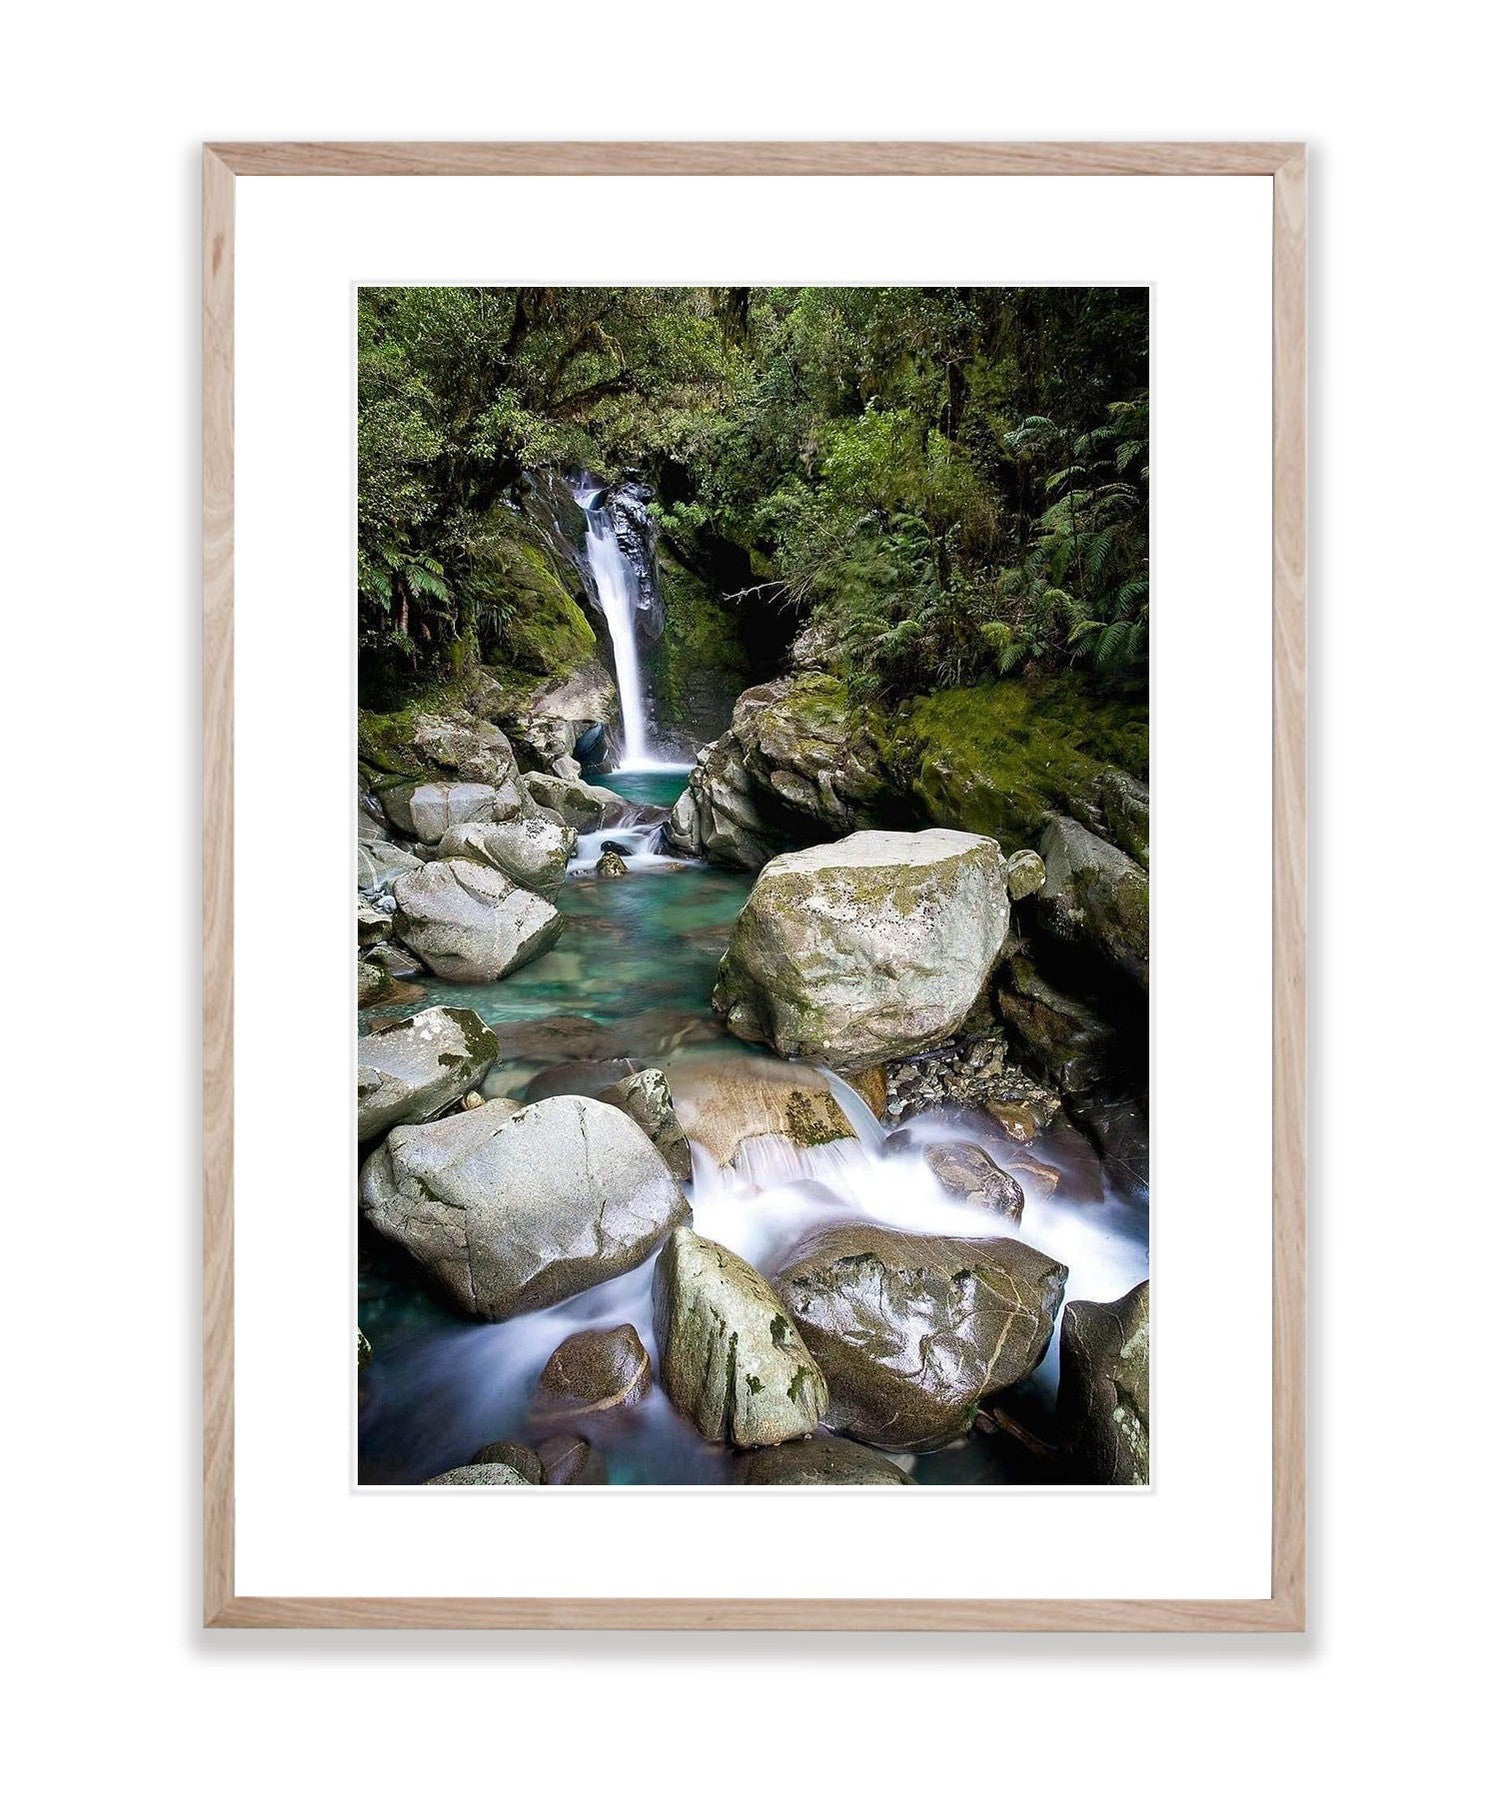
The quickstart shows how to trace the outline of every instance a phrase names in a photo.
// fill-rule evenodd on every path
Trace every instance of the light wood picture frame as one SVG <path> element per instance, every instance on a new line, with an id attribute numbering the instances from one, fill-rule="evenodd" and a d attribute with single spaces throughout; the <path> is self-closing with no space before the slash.
<path id="1" fill-rule="evenodd" d="M 225 143 L 205 147 L 203 165 L 203 1215 L 204 1624 L 216 1627 L 940 1630 L 940 1631 L 1299 1631 L 1306 1625 L 1306 147 L 1297 143 Z M 233 657 L 235 183 L 239 176 L 1269 176 L 1273 180 L 1273 1493 L 1269 1597 L 1225 1600 L 296 1597 L 239 1591 L 234 1570 Z"/>

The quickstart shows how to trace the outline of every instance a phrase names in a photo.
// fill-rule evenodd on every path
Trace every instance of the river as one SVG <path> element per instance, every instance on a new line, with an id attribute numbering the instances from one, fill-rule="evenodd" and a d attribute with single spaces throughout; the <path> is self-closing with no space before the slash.
<path id="1" fill-rule="evenodd" d="M 559 1065 L 597 1057 L 645 1060 L 683 1081 L 704 1065 L 772 1059 L 722 1032 L 708 1005 L 719 958 L 751 885 L 750 876 L 650 852 L 648 834 L 613 830 L 582 840 L 559 905 L 569 921 L 558 946 L 497 984 L 460 986 L 424 976 L 420 999 L 362 1014 L 366 1024 L 438 1003 L 470 1007 L 497 1031 L 502 1052 L 481 1089 L 486 1097 L 523 1097 Z M 932 1140 L 981 1142 L 1002 1165 L 1018 1152 L 989 1121 L 971 1116 L 931 1114 L 916 1120 L 902 1149 L 886 1151 L 885 1132 L 855 1093 L 833 1078 L 854 1135 L 849 1142 L 801 1152 L 766 1144 L 725 1172 L 694 1144 L 693 1227 L 766 1271 L 813 1225 L 860 1219 L 947 1235 L 1015 1234 L 1069 1266 L 1067 1298 L 1116 1299 L 1147 1276 L 1148 1208 L 1112 1189 L 1090 1144 L 1067 1126 L 1048 1132 L 1023 1152 L 1061 1177 L 1050 1196 L 1030 1191 L 1020 1227 L 943 1193 L 919 1153 Z M 552 1349 L 573 1330 L 633 1322 L 656 1364 L 650 1295 L 653 1262 L 544 1311 L 492 1325 L 459 1319 L 424 1288 L 401 1253 L 360 1227 L 359 1322 L 375 1353 L 360 1382 L 360 1481 L 374 1484 L 413 1483 L 469 1461 L 481 1444 L 535 1438 L 527 1417 L 535 1378 Z M 732 1452 L 705 1442 L 656 1387 L 644 1402 L 588 1428 L 613 1483 L 624 1484 L 720 1483 L 731 1477 Z M 894 1457 L 920 1483 L 1036 1482 L 1049 1478 L 1048 1463 L 1003 1430 L 927 1455 Z M 1056 1335 L 1037 1373 L 1002 1397 L 1005 1413 L 1044 1442 L 1055 1398 Z M 599 782 L 638 804 L 667 805 L 684 786 L 685 770 L 604 775 Z M 630 873 L 620 880 L 594 877 L 601 840 L 628 841 Z"/>

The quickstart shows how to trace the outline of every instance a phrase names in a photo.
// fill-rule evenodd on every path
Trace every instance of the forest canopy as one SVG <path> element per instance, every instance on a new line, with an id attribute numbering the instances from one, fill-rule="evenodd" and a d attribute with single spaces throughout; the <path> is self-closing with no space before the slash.
<path id="1" fill-rule="evenodd" d="M 609 481 L 631 474 L 652 484 L 663 541 L 683 566 L 706 573 L 740 610 L 744 634 L 806 622 L 831 645 L 856 697 L 889 702 L 1035 667 L 1082 667 L 1100 684 L 1130 689 L 1144 682 L 1148 649 L 1148 290 L 1138 289 L 812 288 L 368 288 L 359 299 L 359 620 L 362 651 L 429 677 L 466 640 L 501 658 L 515 597 L 496 574 L 495 540 L 528 472 L 585 468 Z"/>

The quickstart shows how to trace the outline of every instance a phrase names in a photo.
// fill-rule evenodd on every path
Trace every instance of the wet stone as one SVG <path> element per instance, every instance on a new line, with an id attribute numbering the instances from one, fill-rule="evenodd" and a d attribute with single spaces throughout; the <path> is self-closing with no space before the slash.
<path id="1" fill-rule="evenodd" d="M 1024 1211 L 1024 1191 L 1014 1177 L 997 1166 L 985 1150 L 975 1143 L 930 1144 L 922 1151 L 924 1160 L 947 1192 L 995 1211 L 1013 1222 L 1019 1222 Z"/>
<path id="2" fill-rule="evenodd" d="M 747 1485 L 914 1485 L 912 1478 L 887 1457 L 863 1444 L 835 1436 L 820 1436 L 763 1450 L 747 1451 L 735 1459 L 734 1476 L 736 1483 Z"/>
<path id="3" fill-rule="evenodd" d="M 539 1377 L 534 1398 L 537 1414 L 548 1415 L 596 1413 L 634 1405 L 649 1393 L 652 1382 L 649 1356 L 634 1326 L 622 1324 L 611 1329 L 585 1330 L 567 1337 L 551 1354 Z"/>
<path id="4" fill-rule="evenodd" d="M 472 1464 L 477 1466 L 508 1465 L 528 1484 L 538 1485 L 544 1482 L 544 1469 L 541 1459 L 534 1450 L 525 1445 L 508 1441 L 500 1441 L 483 1446 L 472 1458 Z"/>
<path id="5" fill-rule="evenodd" d="M 572 1434 L 558 1434 L 546 1438 L 537 1445 L 536 1452 L 544 1470 L 544 1484 L 552 1486 L 571 1484 L 605 1484 L 607 1477 L 603 1458 L 584 1438 Z"/>

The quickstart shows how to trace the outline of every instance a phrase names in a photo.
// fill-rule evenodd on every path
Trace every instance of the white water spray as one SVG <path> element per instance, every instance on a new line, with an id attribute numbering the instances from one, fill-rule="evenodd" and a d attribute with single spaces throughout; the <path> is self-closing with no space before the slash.
<path id="1" fill-rule="evenodd" d="M 677 766 L 657 761 L 651 755 L 636 627 L 640 598 L 637 572 L 621 549 L 613 521 L 606 505 L 597 504 L 605 490 L 582 475 L 574 484 L 574 493 L 588 520 L 587 559 L 611 637 L 622 715 L 623 755 L 617 766 L 622 771 L 644 771 Z"/>

